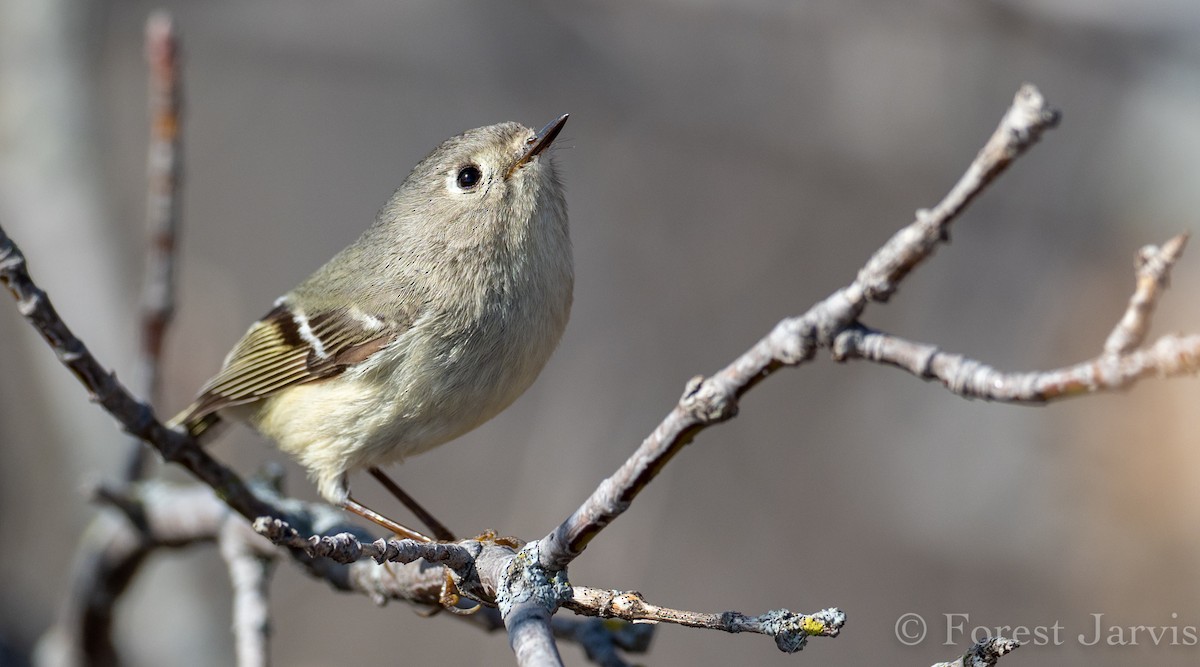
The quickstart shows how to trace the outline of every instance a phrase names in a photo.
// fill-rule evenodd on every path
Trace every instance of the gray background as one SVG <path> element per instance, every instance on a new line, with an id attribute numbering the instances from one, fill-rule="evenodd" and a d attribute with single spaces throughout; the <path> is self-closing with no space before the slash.
<path id="1" fill-rule="evenodd" d="M 1193 228 L 1200 202 L 1200 8 L 1191 0 L 730 2 L 302 2 L 169 2 L 185 35 L 187 114 L 181 309 L 167 349 L 165 415 L 183 406 L 252 318 L 361 231 L 414 163 L 447 135 L 510 118 L 537 127 L 564 111 L 573 114 L 555 154 L 567 182 L 578 271 L 574 316 L 560 348 L 534 387 L 506 413 L 459 441 L 394 468 L 395 477 L 457 531 L 542 536 L 623 460 L 675 402 L 688 376 L 717 370 L 773 326 L 848 281 L 872 249 L 946 191 L 985 140 L 1021 83 L 1032 80 L 1065 115 L 1064 122 L 968 211 L 946 246 L 866 322 L 1013 370 L 1061 366 L 1095 355 L 1130 292 L 1135 248 Z M 970 614 L 968 626 L 1063 625 L 1063 647 L 1026 647 L 1004 664 L 1196 664 L 1200 647 L 1079 645 L 1099 613 L 1105 625 L 1200 626 L 1198 382 L 1150 380 L 1131 391 L 1032 409 L 964 401 L 891 368 L 820 361 L 779 374 L 747 396 L 738 419 L 702 434 L 570 570 L 576 582 L 640 590 L 657 603 L 700 610 L 843 607 L 850 619 L 841 638 L 814 642 L 801 657 L 780 655 L 769 639 L 662 627 L 647 664 L 926 664 L 955 656 L 970 639 L 945 647 L 944 613 Z M 69 322 L 122 377 L 131 377 L 143 223 L 146 111 L 140 37 L 149 2 L 7 1 L 0 24 L 0 218 Z M 0 644 L 23 655 L 50 622 L 67 583 L 73 548 L 92 511 L 80 490 L 86 480 L 114 477 L 126 445 L 8 306 L 0 309 L 0 524 Z M 288 565 L 279 570 L 272 600 L 278 665 L 442 660 L 444 664 L 509 664 L 505 639 L 329 590 Z M 231 663 L 227 580 L 213 548 L 155 557 L 121 607 L 121 642 L 132 665 Z M 1155 330 L 1200 330 L 1200 262 L 1194 249 L 1178 269 Z M 248 431 L 232 429 L 213 451 L 245 473 L 281 456 Z M 931 636 L 914 648 L 901 645 L 892 626 L 907 611 L 927 618 Z M 354 484 L 369 505 L 394 506 L 368 477 Z M 300 469 L 290 466 L 289 489 L 315 498 Z"/>

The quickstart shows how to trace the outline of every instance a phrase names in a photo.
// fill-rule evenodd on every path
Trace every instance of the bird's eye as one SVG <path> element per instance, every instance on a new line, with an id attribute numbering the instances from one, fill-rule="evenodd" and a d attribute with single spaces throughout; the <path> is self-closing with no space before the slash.
<path id="1" fill-rule="evenodd" d="M 457 185 L 462 189 L 467 190 L 476 186 L 482 179 L 482 173 L 478 166 L 472 164 L 462 167 L 457 174 L 456 181 Z"/>

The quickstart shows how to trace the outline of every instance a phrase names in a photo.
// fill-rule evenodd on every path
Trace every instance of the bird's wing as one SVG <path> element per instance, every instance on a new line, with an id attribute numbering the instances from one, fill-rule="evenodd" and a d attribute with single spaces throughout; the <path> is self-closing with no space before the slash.
<path id="1" fill-rule="evenodd" d="M 308 314 L 294 310 L 282 303 L 252 326 L 229 354 L 221 371 L 204 386 L 195 402 L 174 419 L 172 423 L 190 425 L 198 423 L 221 409 L 258 400 L 291 386 L 337 376 L 349 366 L 365 360 L 394 340 L 408 324 L 386 322 L 377 318 L 351 314 L 345 310 Z"/>

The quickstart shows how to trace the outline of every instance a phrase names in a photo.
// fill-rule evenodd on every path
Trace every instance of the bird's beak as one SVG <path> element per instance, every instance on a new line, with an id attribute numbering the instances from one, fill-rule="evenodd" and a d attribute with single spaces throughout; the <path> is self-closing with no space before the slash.
<path id="1" fill-rule="evenodd" d="M 525 152 L 512 166 L 505 175 L 506 179 L 531 159 L 538 155 L 551 145 L 567 121 L 569 114 L 564 114 L 548 124 L 538 132 L 536 136 L 531 140 Z"/>

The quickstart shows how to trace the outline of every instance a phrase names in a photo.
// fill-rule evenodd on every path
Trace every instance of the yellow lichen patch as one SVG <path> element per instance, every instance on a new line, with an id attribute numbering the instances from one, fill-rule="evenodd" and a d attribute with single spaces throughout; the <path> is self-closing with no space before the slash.
<path id="1" fill-rule="evenodd" d="M 826 629 L 826 624 L 820 620 L 812 616 L 805 616 L 802 621 L 800 627 L 802 631 L 810 635 L 820 635 L 824 633 Z"/>

